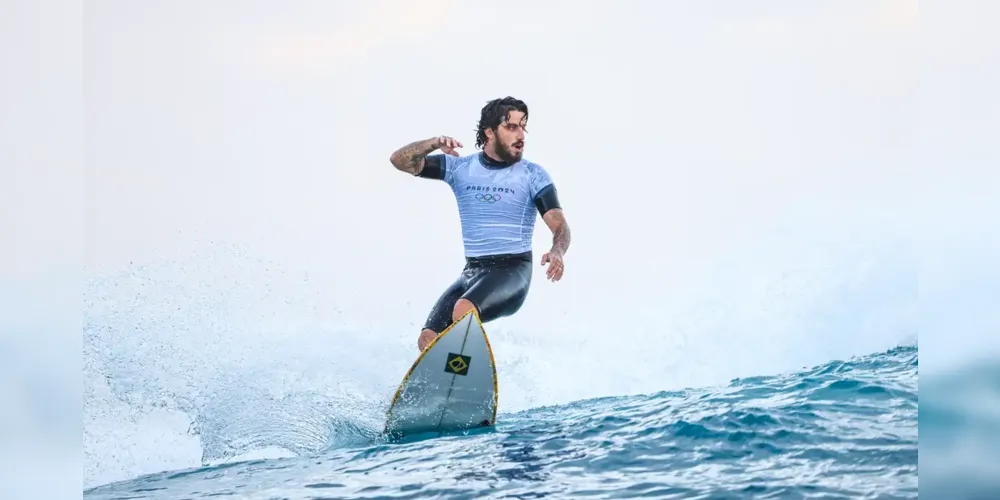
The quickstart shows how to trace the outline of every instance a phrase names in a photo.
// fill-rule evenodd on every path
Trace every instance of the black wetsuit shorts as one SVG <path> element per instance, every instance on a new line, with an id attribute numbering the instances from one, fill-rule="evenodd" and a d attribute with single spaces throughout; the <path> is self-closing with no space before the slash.
<path id="1" fill-rule="evenodd" d="M 532 252 L 525 253 L 466 258 L 466 265 L 462 273 L 442 294 L 433 307 L 423 327 L 439 334 L 452 323 L 453 310 L 457 301 L 463 298 L 471 302 L 476 308 L 483 323 L 513 314 L 520 309 L 527 296 L 532 276 Z"/>

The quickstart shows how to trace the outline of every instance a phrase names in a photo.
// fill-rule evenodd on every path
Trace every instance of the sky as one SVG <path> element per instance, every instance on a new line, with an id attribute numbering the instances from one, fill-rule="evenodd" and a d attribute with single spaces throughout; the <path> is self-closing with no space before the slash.
<path id="1" fill-rule="evenodd" d="M 457 137 L 471 155 L 480 108 L 490 99 L 511 94 L 526 101 L 531 111 L 526 156 L 551 172 L 574 235 L 564 280 L 545 284 L 539 267 L 526 313 L 504 325 L 543 324 L 596 309 L 607 312 L 588 318 L 596 328 L 614 328 L 623 309 L 650 316 L 701 287 L 713 287 L 705 278 L 723 262 L 746 262 L 751 248 L 780 260 L 772 250 L 796 246 L 909 244 L 920 225 L 913 212 L 922 178 L 914 175 L 921 116 L 921 10 L 913 1 L 815 3 L 767 2 L 750 8 L 738 2 L 580 4 L 575 7 L 529 2 L 480 3 L 438 0 L 418 3 L 387 0 L 367 3 L 299 2 L 291 4 L 90 2 L 84 12 L 83 80 L 87 178 L 84 261 L 86 276 L 103 276 L 141 263 L 178 258 L 209 245 L 235 245 L 318 282 L 345 317 L 402 332 L 417 327 L 431 303 L 461 268 L 462 248 L 454 201 L 446 186 L 396 172 L 387 161 L 393 150 L 409 142 L 442 134 Z M 552 238 L 539 220 L 534 245 L 540 256 Z"/>
<path id="2" fill-rule="evenodd" d="M 641 2 L 572 3 L 423 1 L 177 2 L 94 1 L 57 7 L 20 0 L 0 2 L 0 52 L 7 68 L 0 82 L 0 227 L 7 235 L 0 251 L 5 340 L 11 347 L 39 341 L 34 332 L 65 331 L 76 349 L 78 277 L 95 278 L 221 246 L 235 246 L 317 282 L 341 315 L 407 335 L 461 266 L 461 241 L 454 201 L 445 185 L 397 173 L 387 161 L 392 150 L 409 142 L 442 134 L 455 136 L 472 152 L 478 111 L 488 100 L 509 94 L 525 100 L 532 110 L 525 154 L 553 174 L 574 235 L 562 283 L 545 283 L 539 266 L 525 314 L 504 324 L 513 328 L 585 318 L 611 333 L 625 314 L 655 317 L 663 306 L 699 291 L 710 294 L 723 268 L 747 274 L 781 272 L 786 259 L 886 248 L 918 263 L 920 340 L 932 359 L 955 360 L 998 349 L 989 291 L 998 289 L 997 148 L 998 41 L 987 20 L 998 11 L 997 3 L 891 1 Z M 18 366 L 37 374 L 51 367 L 79 366 L 76 350 Z M 539 221 L 534 244 L 539 256 L 552 241 Z"/>
<path id="3" fill-rule="evenodd" d="M 526 155 L 547 168 L 556 180 L 575 236 L 564 292 L 637 258 L 648 271 L 671 277 L 778 223 L 794 206 L 840 216 L 841 206 L 898 222 L 913 154 L 906 148 L 916 137 L 919 12 L 913 2 L 861 2 L 805 8 L 780 1 L 758 10 L 723 4 L 622 3 L 617 6 L 540 7 L 529 1 L 485 4 L 438 1 L 418 4 L 382 1 L 359 5 L 319 2 L 233 8 L 238 4 L 90 2 L 85 11 L 84 84 L 88 179 L 85 263 L 89 275 L 193 248 L 209 240 L 245 243 L 258 252 L 343 282 L 363 281 L 375 266 L 392 275 L 414 272 L 414 279 L 392 285 L 403 293 L 434 293 L 455 271 L 461 251 L 453 200 L 445 186 L 411 178 L 392 169 L 386 158 L 399 145 L 440 134 L 456 136 L 473 153 L 474 127 L 482 104 L 508 94 L 527 100 L 532 112 Z M 548 235 L 541 226 L 535 241 L 544 250 Z M 419 268 L 400 259 L 401 246 Z M 496 25 L 493 35 L 483 34 L 483 23 Z M 616 287 L 637 285 L 622 275 Z"/>

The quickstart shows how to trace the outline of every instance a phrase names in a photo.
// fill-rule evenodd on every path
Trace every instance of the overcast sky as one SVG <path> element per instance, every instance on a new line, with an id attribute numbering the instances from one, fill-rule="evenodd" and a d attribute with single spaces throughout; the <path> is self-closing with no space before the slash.
<path id="1" fill-rule="evenodd" d="M 997 101 L 974 98 L 996 86 L 995 37 L 984 27 L 990 2 L 965 11 L 964 25 L 946 11 L 931 11 L 935 23 L 927 27 L 927 6 L 911 0 L 832 2 L 612 2 L 579 4 L 389 0 L 366 2 L 87 2 L 83 13 L 83 138 L 65 132 L 67 148 L 26 141 L 32 132 L 72 131 L 79 121 L 48 119 L 11 95 L 35 95 L 49 109 L 73 109 L 72 94 L 42 99 L 48 86 L 70 79 L 45 78 L 8 89 L 6 102 L 25 119 L 5 122 L 5 138 L 38 156 L 83 151 L 86 164 L 86 204 L 82 214 L 71 209 L 81 200 L 67 195 L 44 205 L 15 190 L 3 198 L 31 207 L 31 216 L 14 219 L 17 241 L 39 243 L 4 248 L 5 274 L 40 267 L 61 247 L 29 232 L 68 211 L 84 241 L 84 266 L 89 277 L 114 272 L 130 265 L 180 256 L 210 241 L 239 244 L 340 290 L 338 305 L 357 317 L 370 314 L 385 302 L 418 301 L 406 315 L 420 315 L 461 264 L 461 243 L 454 201 L 445 185 L 399 174 L 386 161 L 391 150 L 410 141 L 445 133 L 459 138 L 471 154 L 478 111 L 487 100 L 509 94 L 526 100 L 532 109 L 526 156 L 545 166 L 556 180 L 574 234 L 564 281 L 557 285 L 537 282 L 529 308 L 546 306 L 570 315 L 583 305 L 611 308 L 629 305 L 624 293 L 666 300 L 701 282 L 708 269 L 728 259 L 739 263 L 745 246 L 780 247 L 826 238 L 843 242 L 923 238 L 925 246 L 955 230 L 967 241 L 993 221 L 981 215 L 996 184 L 995 149 L 986 146 Z M 37 167 L 14 172 L 21 185 L 77 181 Z M 17 62 L 42 65 L 13 42 L 3 50 Z M 550 235 L 540 222 L 534 248 L 548 249 Z M 30 30 L 32 22 L 12 23 L 11 31 Z M 968 175 L 945 174 L 941 167 L 964 169 Z"/>
<path id="2" fill-rule="evenodd" d="M 460 266 L 461 246 L 454 202 L 445 186 L 396 173 L 387 162 L 388 153 L 405 142 L 440 134 L 454 134 L 472 150 L 474 125 L 483 102 L 509 94 L 527 100 L 532 112 L 526 155 L 549 169 L 558 184 L 575 235 L 563 284 L 536 286 L 534 304 L 548 304 L 565 313 L 609 298 L 592 294 L 593 287 L 640 296 L 678 294 L 716 261 L 736 258 L 743 245 L 760 244 L 782 227 L 849 240 L 851 231 L 888 239 L 918 237 L 923 256 L 948 267 L 971 265 L 966 275 L 980 274 L 990 260 L 960 258 L 947 243 L 978 257 L 995 249 L 997 165 L 995 142 L 996 35 L 986 28 L 997 3 L 949 3 L 949 11 L 909 0 L 837 2 L 615 2 L 561 5 L 526 2 L 438 2 L 168 2 L 91 1 L 83 9 L 82 61 L 70 51 L 42 59 L 54 47 L 78 48 L 75 28 L 43 37 L 35 34 L 47 22 L 74 23 L 81 10 L 44 10 L 29 2 L 5 2 L 3 57 L 20 68 L 1 80 L 4 171 L 2 220 L 15 244 L 0 248 L 1 275 L 27 282 L 32 272 L 72 272 L 66 251 L 83 238 L 83 263 L 89 277 L 182 254 L 210 240 L 246 244 L 252 251 L 340 285 L 355 297 L 354 315 L 369 314 L 374 293 L 391 302 L 436 294 Z M 86 200 L 78 189 L 83 176 L 64 167 L 84 156 Z M 535 249 L 548 248 L 548 232 L 539 224 Z M 82 92 L 53 92 L 72 87 L 82 70 Z"/>
<path id="3" fill-rule="evenodd" d="M 917 133 L 919 13 L 915 2 L 859 2 L 802 7 L 800 2 L 776 2 L 752 9 L 741 4 L 642 2 L 567 7 L 529 2 L 386 1 L 359 3 L 308 2 L 273 4 L 92 2 L 87 5 L 84 60 L 88 164 L 92 167 L 87 270 L 111 269 L 205 239 L 244 241 L 287 260 L 318 259 L 307 267 L 366 269 L 374 261 L 393 274 L 408 268 L 400 253 L 445 270 L 461 255 L 454 203 L 445 186 L 413 179 L 393 170 L 386 160 L 394 147 L 441 133 L 456 136 L 473 153 L 474 127 L 482 104 L 497 96 L 514 95 L 527 101 L 532 111 L 526 155 L 549 169 L 558 184 L 576 237 L 567 271 L 570 279 L 636 251 L 670 260 L 695 258 L 757 231 L 792 207 L 828 208 L 836 204 L 899 203 L 914 156 L 907 150 Z M 548 234 L 540 226 L 539 242 L 548 245 Z"/>
<path id="4" fill-rule="evenodd" d="M 917 133 L 919 12 L 914 1 L 856 2 L 802 6 L 801 2 L 774 2 L 751 8 L 737 2 L 682 3 L 634 2 L 561 6 L 531 2 L 477 3 L 439 0 L 426 2 L 247 4 L 243 2 L 89 2 L 85 11 L 84 73 L 90 204 L 86 216 L 88 274 L 186 250 L 208 240 L 247 243 L 254 251 L 343 283 L 359 283 L 377 266 L 382 279 L 412 271 L 427 287 L 409 281 L 363 288 L 365 294 L 389 285 L 408 294 L 436 293 L 458 270 L 461 248 L 454 202 L 445 185 L 414 179 L 393 170 L 386 158 L 398 145 L 439 134 L 455 135 L 473 153 L 475 121 L 486 100 L 510 94 L 528 101 L 531 117 L 526 156 L 548 168 L 557 182 L 574 234 L 563 291 L 597 280 L 618 289 L 669 279 L 771 229 L 791 212 L 867 212 L 866 220 L 897 217 L 913 165 L 912 143 Z M 540 223 L 535 248 L 545 250 L 551 238 Z M 645 278 L 617 273 L 641 265 Z"/>

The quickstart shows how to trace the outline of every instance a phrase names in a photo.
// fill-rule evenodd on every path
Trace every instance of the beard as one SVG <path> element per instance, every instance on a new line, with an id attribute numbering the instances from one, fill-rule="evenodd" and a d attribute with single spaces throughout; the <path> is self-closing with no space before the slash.
<path id="1" fill-rule="evenodd" d="M 523 152 L 523 142 L 516 142 L 508 146 L 498 142 L 494 150 L 497 156 L 503 161 L 512 163 L 520 160 Z M 515 144 L 521 147 L 518 149 L 514 149 Z"/>

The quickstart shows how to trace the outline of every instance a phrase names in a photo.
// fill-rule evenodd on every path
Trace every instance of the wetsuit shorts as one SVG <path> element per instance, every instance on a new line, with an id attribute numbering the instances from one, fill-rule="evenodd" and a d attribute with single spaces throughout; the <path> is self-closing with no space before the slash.
<path id="1" fill-rule="evenodd" d="M 487 322 L 503 317 L 511 315 L 520 309 L 526 299 L 530 285 L 532 273 L 532 252 L 476 257 L 467 257 L 465 266 L 462 273 L 442 294 L 433 307 L 423 327 L 439 334 L 452 323 L 453 310 L 457 301 L 463 298 L 468 300 L 476 307 L 482 322 Z"/>

